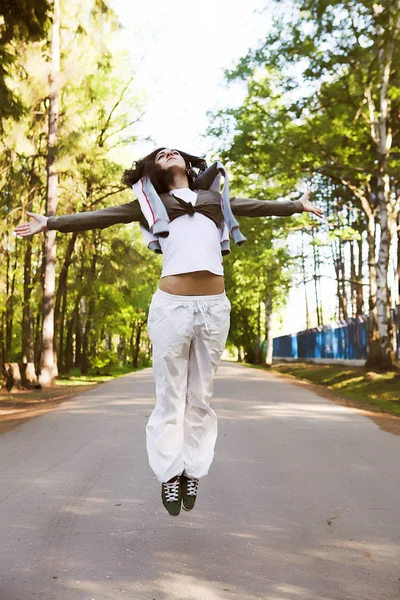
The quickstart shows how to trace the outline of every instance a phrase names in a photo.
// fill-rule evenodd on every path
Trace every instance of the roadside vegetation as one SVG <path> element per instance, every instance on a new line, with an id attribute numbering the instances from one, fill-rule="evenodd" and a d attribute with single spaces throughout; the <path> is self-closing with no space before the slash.
<path id="1" fill-rule="evenodd" d="M 273 364 L 272 370 L 294 378 L 311 382 L 327 388 L 333 392 L 340 398 L 347 401 L 348 405 L 376 412 L 388 413 L 400 417 L 400 374 L 393 372 L 375 372 L 362 367 L 348 367 L 341 365 L 323 365 L 297 362 L 293 363 L 280 362 Z"/>

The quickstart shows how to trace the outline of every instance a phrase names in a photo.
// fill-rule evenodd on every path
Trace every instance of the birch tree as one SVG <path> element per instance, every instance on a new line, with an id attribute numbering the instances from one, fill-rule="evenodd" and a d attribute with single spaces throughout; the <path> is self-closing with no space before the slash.
<path id="1" fill-rule="evenodd" d="M 51 59 L 49 75 L 49 107 L 48 130 L 47 167 L 46 216 L 55 216 L 57 207 L 57 197 L 58 177 L 56 161 L 56 152 L 58 136 L 59 96 L 60 54 L 60 0 L 54 0 L 51 40 Z M 42 346 L 39 381 L 42 386 L 53 385 L 57 374 L 57 364 L 54 353 L 54 300 L 56 269 L 56 230 L 45 232 L 43 262 L 44 260 L 43 303 Z"/>
<path id="2" fill-rule="evenodd" d="M 396 74 L 398 82 L 399 64 L 394 53 L 400 42 L 400 1 L 372 4 L 373 18 L 375 25 L 375 43 L 377 52 L 375 74 L 366 81 L 364 94 L 368 108 L 371 136 L 376 158 L 376 194 L 379 211 L 378 220 L 380 232 L 379 250 L 376 265 L 376 307 L 373 311 L 373 325 L 369 341 L 370 347 L 367 365 L 381 364 L 389 366 L 394 362 L 394 325 L 391 313 L 393 302 L 393 294 L 396 294 L 395 283 L 390 276 L 390 265 L 394 264 L 397 257 L 397 246 L 398 240 L 397 227 L 400 210 L 400 189 L 392 187 L 390 161 L 393 144 L 393 125 L 398 130 L 398 120 L 393 120 L 392 107 L 392 88 Z"/>

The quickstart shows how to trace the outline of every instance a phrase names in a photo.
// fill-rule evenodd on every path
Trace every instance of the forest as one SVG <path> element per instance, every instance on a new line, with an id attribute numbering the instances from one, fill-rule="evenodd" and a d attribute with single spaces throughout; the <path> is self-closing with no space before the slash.
<path id="1" fill-rule="evenodd" d="M 284 19 L 276 19 L 262 41 L 225 74 L 227 84 L 241 80 L 247 91 L 244 103 L 209 115 L 208 139 L 212 139 L 213 151 L 230 169 L 232 195 L 272 200 L 291 197 L 299 185 L 311 184 L 314 198 L 327 215 L 323 223 L 312 217 L 242 219 L 241 228 L 249 241 L 225 259 L 226 288 L 233 307 L 228 345 L 238 359 L 253 363 L 271 362 L 272 321 L 285 305 L 292 286 L 305 291 L 306 328 L 364 315 L 368 322 L 368 366 L 387 369 L 398 369 L 394 349 L 399 323 L 400 287 L 400 145 L 400 8 L 398 2 L 294 0 Z M 160 257 L 151 254 L 143 243 L 137 225 L 131 224 L 65 235 L 52 232 L 22 239 L 13 234 L 14 226 L 27 219 L 26 211 L 51 215 L 94 210 L 131 201 L 133 192 L 121 184 L 122 172 L 132 162 L 139 122 L 146 108 L 145 93 L 139 87 L 125 55 L 113 43 L 123 25 L 105 0 L 23 0 L 0 4 L 0 209 L 1 213 L 0 272 L 0 362 L 5 375 L 31 385 L 53 386 L 59 376 L 77 368 L 82 374 L 122 364 L 133 369 L 151 364 L 151 348 L 146 332 L 147 311 L 160 274 Z M 325 278 L 334 278 L 336 289 L 335 311 L 324 311 L 323 303 Z"/>

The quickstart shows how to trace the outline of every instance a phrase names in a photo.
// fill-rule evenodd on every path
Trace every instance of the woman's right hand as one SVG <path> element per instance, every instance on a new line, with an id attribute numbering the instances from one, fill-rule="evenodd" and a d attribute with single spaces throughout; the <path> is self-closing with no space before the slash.
<path id="1" fill-rule="evenodd" d="M 34 219 L 27 223 L 22 223 L 17 226 L 14 230 L 16 234 L 22 237 L 26 237 L 47 230 L 47 225 L 48 217 L 38 214 L 26 211 L 26 214 Z"/>

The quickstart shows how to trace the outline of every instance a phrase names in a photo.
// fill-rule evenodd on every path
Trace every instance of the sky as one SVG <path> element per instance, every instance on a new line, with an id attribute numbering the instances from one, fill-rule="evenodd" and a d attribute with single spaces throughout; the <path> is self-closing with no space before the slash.
<path id="1" fill-rule="evenodd" d="M 138 129 L 141 136 L 151 136 L 155 142 L 136 146 L 139 151 L 143 148 L 153 149 L 154 144 L 178 147 L 191 153 L 206 154 L 210 151 L 210 143 L 202 137 L 209 123 L 207 111 L 239 103 L 245 93 L 244 85 L 232 84 L 228 87 L 224 81 L 223 70 L 234 66 L 240 57 L 246 54 L 250 47 L 254 47 L 270 27 L 272 3 L 268 0 L 249 0 L 235 3 L 230 0 L 203 0 L 199 2 L 189 2 L 185 0 L 150 0 L 146 2 L 134 0 L 111 0 L 110 4 L 118 14 L 126 30 L 122 33 L 121 42 L 131 53 L 133 66 L 137 73 L 136 84 L 147 91 L 147 111 Z"/>
<path id="2" fill-rule="evenodd" d="M 118 37 L 121 48 L 129 52 L 131 67 L 136 73 L 135 84 L 145 91 L 146 112 L 136 129 L 140 139 L 133 148 L 132 161 L 142 156 L 159 145 L 173 147 L 208 158 L 213 148 L 213 142 L 204 135 L 211 121 L 206 112 L 239 105 L 245 96 L 246 90 L 244 83 L 226 84 L 223 70 L 233 68 L 249 49 L 257 47 L 271 26 L 272 15 L 277 15 L 277 5 L 269 0 L 249 0 L 237 2 L 230 0 L 202 0 L 196 3 L 185 0 L 140 0 L 109 0 L 109 4 L 117 13 L 124 27 Z M 287 307 L 275 321 L 274 332 L 280 335 L 305 329 L 305 311 L 304 290 L 295 285 L 290 293 Z M 335 290 L 332 282 L 324 280 L 327 313 L 334 307 Z M 282 14 L 290 5 L 290 0 L 283 0 L 278 4 Z M 309 300 L 312 311 L 313 293 L 310 287 Z M 151 141 L 143 141 L 150 136 Z"/>

